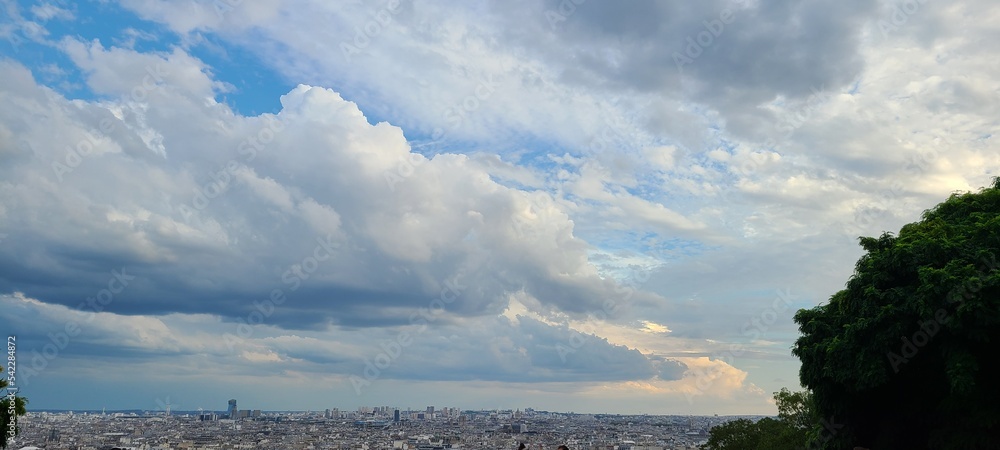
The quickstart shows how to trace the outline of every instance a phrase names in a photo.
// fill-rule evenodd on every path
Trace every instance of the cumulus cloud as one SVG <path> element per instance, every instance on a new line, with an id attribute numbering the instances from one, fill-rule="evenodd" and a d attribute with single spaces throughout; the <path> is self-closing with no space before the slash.
<path id="1" fill-rule="evenodd" d="M 407 313 L 396 315 L 380 307 L 418 307 L 452 280 L 461 287 L 461 299 L 450 313 L 475 316 L 501 310 L 507 292 L 526 289 L 544 302 L 571 313 L 595 308 L 616 284 L 599 276 L 586 260 L 586 244 L 573 235 L 573 223 L 554 205 L 525 216 L 527 193 L 499 185 L 462 155 L 443 154 L 428 159 L 412 152 L 399 129 L 384 123 L 370 125 L 356 106 L 328 89 L 300 86 L 282 98 L 284 108 L 278 114 L 243 118 L 211 100 L 211 81 L 189 56 L 139 54 L 123 49 L 106 50 L 95 44 L 90 50 L 141 66 L 157 66 L 184 78 L 165 78 L 147 101 L 71 102 L 35 84 L 22 67 L 7 62 L 2 71 L 22 84 L 4 94 L 35 114 L 7 114 L 4 126 L 19 139 L 36 143 L 31 158 L 7 165 L 5 185 L 7 231 L 22 237 L 15 246 L 0 249 L 9 255 L 30 248 L 28 261 L 5 258 L 20 271 L 32 270 L 32 281 L 5 276 L 4 285 L 49 302 L 71 305 L 91 292 L 69 287 L 123 265 L 137 279 L 108 309 L 132 313 L 151 311 L 210 312 L 231 317 L 278 286 L 292 292 L 302 288 L 274 319 L 284 326 L 363 325 L 377 316 L 384 322 L 405 322 Z M 150 74 L 110 68 L 89 77 L 96 90 L 109 86 L 125 86 Z M 51 208 L 45 216 L 71 219 L 40 226 L 39 207 Z M 515 217 L 531 234 L 515 229 Z M 306 317 L 292 314 L 298 308 L 311 312 Z M 86 242 L 74 241 L 82 233 L 91 236 Z M 169 94 L 197 92 L 197 98 Z M 101 72 L 119 78 L 104 80 Z"/>

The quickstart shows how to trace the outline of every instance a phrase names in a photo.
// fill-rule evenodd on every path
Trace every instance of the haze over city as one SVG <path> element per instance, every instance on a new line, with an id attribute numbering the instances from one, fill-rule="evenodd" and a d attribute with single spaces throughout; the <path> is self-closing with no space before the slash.
<path id="1" fill-rule="evenodd" d="M 562 1 L 438 2 L 395 0 L 369 2 L 124 0 L 119 2 L 4 1 L 0 14 L 0 329 L 17 339 L 19 390 L 33 410 L 199 410 L 223 411 L 230 398 L 259 410 L 353 410 L 360 406 L 491 408 L 633 414 L 775 414 L 774 391 L 799 388 L 799 361 L 789 351 L 798 334 L 794 312 L 825 302 L 847 282 L 862 251 L 856 238 L 897 230 L 954 192 L 990 185 L 1000 161 L 996 145 L 1000 58 L 996 42 L 1000 11 L 990 0 L 783 2 L 712 0 L 685 3 Z"/>

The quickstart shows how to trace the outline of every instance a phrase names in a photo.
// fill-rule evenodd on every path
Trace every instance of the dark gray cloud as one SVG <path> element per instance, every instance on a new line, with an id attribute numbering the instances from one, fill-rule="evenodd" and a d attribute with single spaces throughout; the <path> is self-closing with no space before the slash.
<path id="1" fill-rule="evenodd" d="M 535 53 L 561 75 L 564 82 L 593 90 L 623 94 L 632 92 L 705 104 L 719 113 L 733 133 L 751 135 L 758 123 L 775 120 L 756 106 L 780 98 L 806 98 L 814 92 L 835 91 L 855 80 L 864 67 L 859 48 L 863 28 L 879 13 L 874 2 L 831 2 L 783 1 L 777 2 L 713 1 L 685 4 L 662 2 L 609 3 L 592 1 L 566 8 L 573 2 L 552 1 L 544 3 L 528 2 L 494 7 L 499 15 L 519 24 L 505 28 L 505 41 L 521 43 L 527 51 Z"/>
<path id="2" fill-rule="evenodd" d="M 96 362 L 180 365 L 209 358 L 226 364 L 231 374 L 277 373 L 293 362 L 296 371 L 319 374 L 353 374 L 362 377 L 378 363 L 377 376 L 368 379 L 373 383 L 383 380 L 422 380 L 493 381 L 512 383 L 642 381 L 657 377 L 667 380 L 679 380 L 687 366 L 675 360 L 659 357 L 652 360 L 636 350 L 610 343 L 607 339 L 525 317 L 513 322 L 502 317 L 466 319 L 455 324 L 435 323 L 434 328 L 410 327 L 336 328 L 287 334 L 276 328 L 265 327 L 251 330 L 251 335 L 233 342 L 222 333 L 239 334 L 227 323 L 174 315 L 138 318 L 110 313 L 68 309 L 20 297 L 5 298 L 0 317 L 12 325 L 8 331 L 18 337 L 26 378 L 35 379 L 75 364 L 88 371 Z"/>

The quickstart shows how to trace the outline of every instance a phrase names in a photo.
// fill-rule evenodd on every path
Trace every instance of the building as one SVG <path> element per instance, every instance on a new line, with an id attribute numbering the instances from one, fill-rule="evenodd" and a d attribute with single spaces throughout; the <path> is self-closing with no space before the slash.
<path id="1" fill-rule="evenodd" d="M 400 411 L 399 409 L 395 409 L 393 415 L 393 422 L 397 422 L 396 423 L 400 422 Z"/>
<path id="2" fill-rule="evenodd" d="M 238 414 L 237 403 L 237 399 L 230 399 L 228 402 L 228 418 L 232 419 L 236 419 Z"/>

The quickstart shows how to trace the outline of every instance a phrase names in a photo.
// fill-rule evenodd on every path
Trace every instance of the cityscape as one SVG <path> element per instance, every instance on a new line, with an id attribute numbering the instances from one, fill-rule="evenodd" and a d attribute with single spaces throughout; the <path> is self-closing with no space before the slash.
<path id="1" fill-rule="evenodd" d="M 223 411 L 164 411 L 74 411 L 66 412 L 44 411 L 32 412 L 20 420 L 21 432 L 12 449 L 34 448 L 76 450 L 316 449 L 369 450 L 517 449 L 522 442 L 528 450 L 554 450 L 559 445 L 566 445 L 573 450 L 669 450 L 694 449 L 704 443 L 712 427 L 740 417 L 585 414 L 540 411 L 529 408 L 510 410 L 464 410 L 453 407 L 415 409 L 384 406 L 359 408 L 348 411 L 333 408 L 322 411 L 278 412 L 238 408 L 237 400 L 231 399 Z"/>

